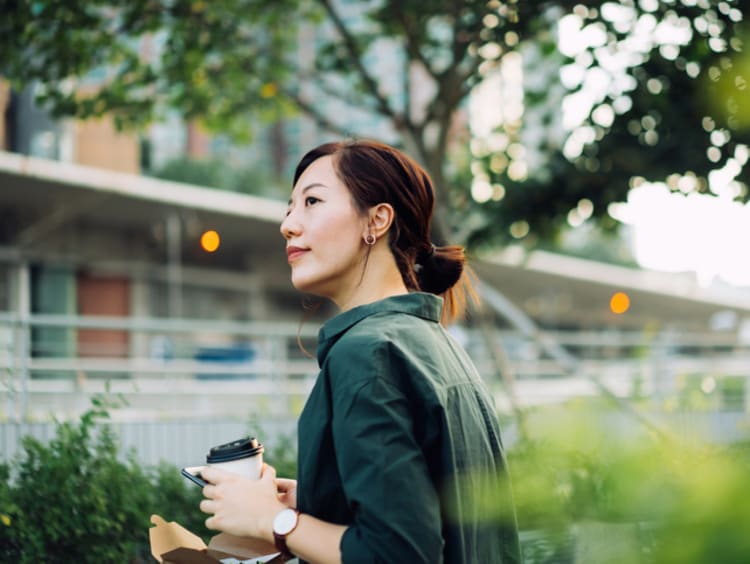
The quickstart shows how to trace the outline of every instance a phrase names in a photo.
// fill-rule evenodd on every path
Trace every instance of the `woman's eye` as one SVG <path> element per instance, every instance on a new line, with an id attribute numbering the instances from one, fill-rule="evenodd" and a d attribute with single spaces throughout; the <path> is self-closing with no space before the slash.
<path id="1" fill-rule="evenodd" d="M 308 206 L 313 205 L 318 202 L 321 201 L 317 198 L 313 196 L 307 196 L 305 200 L 305 205 Z"/>

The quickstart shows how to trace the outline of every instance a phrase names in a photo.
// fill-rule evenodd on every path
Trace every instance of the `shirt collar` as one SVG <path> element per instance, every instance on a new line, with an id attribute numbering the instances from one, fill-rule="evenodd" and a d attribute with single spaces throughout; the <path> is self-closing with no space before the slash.
<path id="1" fill-rule="evenodd" d="M 339 314 L 327 321 L 319 331 L 317 354 L 318 360 L 321 365 L 329 350 L 342 334 L 354 325 L 371 315 L 385 312 L 402 313 L 419 317 L 436 322 L 440 321 L 444 299 L 436 295 L 422 292 L 413 292 L 387 298 L 353 308 Z"/>

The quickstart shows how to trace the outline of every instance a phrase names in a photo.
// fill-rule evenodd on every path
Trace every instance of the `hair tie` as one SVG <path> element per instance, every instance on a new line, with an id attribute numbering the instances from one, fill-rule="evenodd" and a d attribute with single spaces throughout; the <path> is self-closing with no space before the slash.
<path id="1" fill-rule="evenodd" d="M 424 263 L 430 260 L 434 254 L 436 250 L 436 246 L 431 243 L 427 251 L 424 251 L 417 255 L 417 260 L 415 261 L 414 268 L 415 272 L 419 273 L 424 267 Z"/>

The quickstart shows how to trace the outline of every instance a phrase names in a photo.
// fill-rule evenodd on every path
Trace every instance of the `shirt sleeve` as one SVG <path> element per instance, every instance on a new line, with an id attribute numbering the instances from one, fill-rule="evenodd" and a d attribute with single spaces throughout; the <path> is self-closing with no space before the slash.
<path id="1" fill-rule="evenodd" d="M 354 522 L 346 531 L 341 541 L 342 561 L 347 564 L 395 562 L 434 563 L 442 562 L 443 546 L 441 513 L 438 493 L 431 479 L 425 457 L 414 435 L 413 417 L 418 416 L 392 376 L 393 370 L 410 370 L 388 353 L 388 346 L 349 347 L 343 357 L 337 358 L 336 366 L 343 371 L 334 390 L 333 434 L 338 467 L 347 500 L 354 515 Z"/>

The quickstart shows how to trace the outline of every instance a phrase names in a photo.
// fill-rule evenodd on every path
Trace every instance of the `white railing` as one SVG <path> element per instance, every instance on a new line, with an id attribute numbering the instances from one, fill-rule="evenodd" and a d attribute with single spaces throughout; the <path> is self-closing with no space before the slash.
<path id="1" fill-rule="evenodd" d="M 249 418 L 245 420 L 235 419 L 209 419 L 201 420 L 187 419 L 102 422 L 110 426 L 117 436 L 122 456 L 133 452 L 139 462 L 145 466 L 155 466 L 161 463 L 167 463 L 179 467 L 201 464 L 210 447 L 248 435 L 258 437 L 269 449 L 268 458 L 272 459 L 282 442 L 296 448 L 296 422 L 292 419 L 264 418 L 258 419 Z M 690 442 L 725 444 L 746 440 L 750 435 L 750 414 L 743 412 L 678 412 L 657 414 L 656 419 L 671 435 Z M 32 423 L 0 422 L 0 463 L 13 461 L 23 454 L 22 440 L 29 436 L 47 444 L 55 435 L 56 423 L 47 421 Z M 638 426 L 624 413 L 612 412 L 606 415 L 590 415 L 590 425 L 610 429 L 613 437 L 620 439 L 639 432 Z M 513 422 L 505 422 L 502 426 L 503 444 L 510 449 L 519 438 L 517 425 Z M 117 409 L 110 413 L 116 417 Z"/>
<path id="2" fill-rule="evenodd" d="M 140 464 L 151 467 L 166 463 L 179 467 L 199 465 L 204 462 L 208 450 L 213 446 L 246 436 L 255 436 L 268 447 L 271 457 L 282 440 L 296 441 L 296 424 L 290 420 L 269 419 L 257 422 L 252 420 L 207 420 L 177 419 L 168 421 L 116 421 L 102 424 L 111 426 L 117 437 L 121 454 L 125 456 L 133 452 Z M 25 437 L 30 437 L 47 444 L 55 435 L 56 427 L 54 422 L 21 423 L 0 423 L 0 463 L 17 459 L 23 452 L 22 442 Z M 110 413 L 116 415 L 116 409 Z"/>
<path id="3" fill-rule="evenodd" d="M 0 373 L 3 388 L 5 417 L 16 420 L 44 419 L 51 413 L 63 417 L 79 413 L 87 406 L 91 395 L 108 391 L 125 396 L 131 408 L 120 412 L 122 417 L 206 417 L 242 412 L 280 410 L 286 414 L 303 401 L 317 372 L 317 362 L 299 351 L 298 338 L 314 351 L 315 327 L 281 322 L 246 323 L 184 320 L 38 315 L 25 318 L 0 313 Z M 103 348 L 77 337 L 80 331 L 121 331 L 128 336 L 121 345 Z M 51 342 L 31 337 L 34 330 L 68 331 L 67 345 L 59 340 Z M 47 350 L 56 350 L 55 356 L 48 355 Z"/>
<path id="4" fill-rule="evenodd" d="M 118 411 L 117 418 L 135 420 L 182 418 L 198 419 L 254 416 L 292 418 L 298 414 L 318 372 L 317 361 L 299 350 L 298 339 L 314 354 L 317 324 L 289 322 L 219 322 L 203 320 L 33 315 L 24 318 L 0 312 L 0 418 L 20 422 L 77 416 L 89 406 L 91 395 L 107 391 L 124 397 L 129 406 Z M 703 380 L 707 395 L 725 377 L 750 378 L 750 346 L 729 333 L 655 333 L 610 331 L 540 332 L 534 340 L 517 332 L 497 330 L 492 337 L 508 359 L 505 369 L 513 375 L 515 396 L 522 405 L 557 402 L 567 398 L 601 393 L 600 384 L 622 398 L 638 395 L 665 398 L 675 394 L 686 378 Z M 509 398 L 484 343 L 475 329 L 468 327 L 457 332 L 495 393 L 501 410 L 510 410 Z M 575 359 L 575 371 L 546 355 L 539 341 L 552 341 Z M 127 337 L 106 348 L 85 339 L 99 331 L 119 331 Z M 51 331 L 66 332 L 46 341 Z M 67 347 L 55 337 L 66 337 Z"/>

